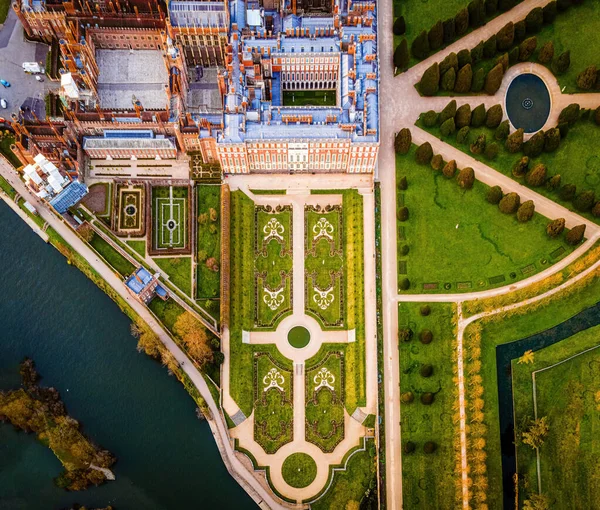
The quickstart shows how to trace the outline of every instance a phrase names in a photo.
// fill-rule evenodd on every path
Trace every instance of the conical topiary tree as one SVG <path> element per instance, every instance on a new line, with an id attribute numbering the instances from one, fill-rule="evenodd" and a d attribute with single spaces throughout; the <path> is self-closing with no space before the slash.
<path id="1" fill-rule="evenodd" d="M 517 211 L 517 220 L 522 223 L 528 222 L 532 218 L 534 214 L 535 210 L 534 204 L 532 200 L 528 200 L 520 205 Z"/>
<path id="2" fill-rule="evenodd" d="M 585 233 L 586 227 L 585 223 L 574 227 L 566 234 L 565 239 L 568 244 L 574 246 L 580 243 L 583 239 Z"/>
<path id="3" fill-rule="evenodd" d="M 424 29 L 413 41 L 411 45 L 411 53 L 414 58 L 421 60 L 425 59 L 429 54 L 430 52 L 428 36 L 427 32 Z"/>
<path id="4" fill-rule="evenodd" d="M 595 85 L 597 80 L 598 74 L 597 69 L 595 65 L 590 65 L 583 71 L 578 75 L 576 82 L 579 89 L 586 90 L 591 90 Z"/>
<path id="5" fill-rule="evenodd" d="M 447 178 L 453 178 L 456 172 L 457 167 L 455 160 L 448 161 L 442 170 L 443 175 Z"/>
<path id="6" fill-rule="evenodd" d="M 542 27 L 544 21 L 543 16 L 543 9 L 540 7 L 536 7 L 530 11 L 527 15 L 525 19 L 526 28 L 527 32 L 533 34 L 539 32 Z"/>
<path id="7" fill-rule="evenodd" d="M 560 198 L 565 201 L 570 201 L 574 199 L 576 195 L 576 185 L 566 183 L 561 189 L 559 195 Z"/>
<path id="8" fill-rule="evenodd" d="M 553 41 L 547 41 L 541 48 L 538 55 L 538 61 L 543 64 L 547 64 L 551 62 L 554 56 L 554 46 Z"/>
<path id="9" fill-rule="evenodd" d="M 443 59 L 439 65 L 440 71 L 441 76 L 451 68 L 454 68 L 455 72 L 457 72 L 459 68 L 457 54 L 452 52 Z"/>
<path id="10" fill-rule="evenodd" d="M 473 73 L 472 69 L 471 64 L 467 64 L 459 70 L 456 78 L 454 87 L 454 91 L 458 93 L 467 93 L 471 89 L 473 77 Z"/>
<path id="11" fill-rule="evenodd" d="M 471 109 L 469 104 L 464 104 L 459 107 L 455 116 L 455 123 L 457 128 L 459 129 L 465 126 L 470 126 L 471 122 Z"/>
<path id="12" fill-rule="evenodd" d="M 408 46 L 407 39 L 403 38 L 394 53 L 393 59 L 394 61 L 394 66 L 398 69 L 402 71 L 406 69 L 408 65 L 410 60 L 410 56 L 408 50 Z"/>
<path id="13" fill-rule="evenodd" d="M 442 75 L 441 84 L 441 89 L 444 91 L 450 91 L 454 90 L 456 79 L 456 71 L 452 67 Z"/>
<path id="14" fill-rule="evenodd" d="M 454 118 L 448 118 L 440 127 L 440 133 L 443 137 L 447 137 L 455 133 L 456 129 Z"/>
<path id="15" fill-rule="evenodd" d="M 473 110 L 471 118 L 471 127 L 481 127 L 484 123 L 486 119 L 486 110 L 484 104 L 480 104 Z"/>
<path id="16" fill-rule="evenodd" d="M 429 47 L 430 51 L 436 51 L 442 46 L 443 42 L 443 28 L 442 21 L 437 21 L 428 32 L 428 37 Z"/>
<path id="17" fill-rule="evenodd" d="M 464 8 L 458 12 L 454 18 L 455 22 L 455 30 L 456 36 L 462 36 L 468 30 L 469 26 L 469 13 L 467 8 Z"/>
<path id="18" fill-rule="evenodd" d="M 524 156 L 518 160 L 513 164 L 512 171 L 513 176 L 520 178 L 525 176 L 529 168 L 529 161 L 530 163 L 529 157 Z"/>
<path id="19" fill-rule="evenodd" d="M 394 144 L 395 152 L 404 155 L 408 153 L 410 149 L 412 141 L 412 136 L 410 130 L 407 128 L 402 128 L 396 135 Z"/>
<path id="20" fill-rule="evenodd" d="M 526 177 L 526 181 L 528 185 L 534 187 L 538 187 L 542 185 L 546 182 L 547 176 L 547 167 L 542 163 L 538 163 L 527 173 Z"/>
<path id="21" fill-rule="evenodd" d="M 535 158 L 539 156 L 543 151 L 545 142 L 545 136 L 544 131 L 540 130 L 531 137 L 528 141 L 524 143 L 523 148 L 523 153 L 531 158 Z"/>
<path id="22" fill-rule="evenodd" d="M 522 150 L 523 142 L 524 131 L 521 127 L 508 136 L 505 143 L 506 150 L 510 153 L 516 153 Z"/>
<path id="23" fill-rule="evenodd" d="M 415 153 L 416 162 L 422 165 L 429 164 L 433 156 L 433 151 L 430 142 L 425 142 L 418 147 Z"/>
<path id="24" fill-rule="evenodd" d="M 431 161 L 431 165 L 432 169 L 436 171 L 440 171 L 441 170 L 444 163 L 441 155 L 437 154 L 436 156 L 435 154 Z"/>
<path id="25" fill-rule="evenodd" d="M 460 144 L 465 144 L 469 142 L 469 138 L 470 128 L 469 126 L 465 126 L 458 131 L 456 141 Z"/>
<path id="26" fill-rule="evenodd" d="M 506 121 L 502 121 L 495 131 L 495 132 L 494 136 L 496 140 L 504 140 L 508 137 L 510 129 L 509 122 L 508 120 L 504 120 Z"/>
<path id="27" fill-rule="evenodd" d="M 564 231 L 565 225 L 565 218 L 558 218 L 548 223 L 546 230 L 548 236 L 552 238 L 556 238 Z"/>
<path id="28" fill-rule="evenodd" d="M 484 134 L 480 134 L 482 135 L 479 135 L 475 142 L 470 145 L 470 152 L 474 154 L 478 154 L 479 155 L 484 153 L 486 146 L 486 135 Z"/>
<path id="29" fill-rule="evenodd" d="M 533 54 L 537 46 L 537 38 L 535 36 L 525 39 L 519 46 L 519 50 L 518 57 L 519 61 L 523 62 L 529 60 Z"/>
<path id="30" fill-rule="evenodd" d="M 515 213 L 520 205 L 520 197 L 516 192 L 512 192 L 505 195 L 500 201 L 498 205 L 500 211 L 506 214 L 511 214 Z"/>
<path id="31" fill-rule="evenodd" d="M 590 212 L 596 201 L 595 192 L 592 190 L 585 190 L 577 195 L 573 201 L 573 204 L 576 210 L 582 212 Z"/>
<path id="32" fill-rule="evenodd" d="M 496 185 L 496 186 L 491 187 L 487 190 L 486 195 L 486 200 L 490 203 L 496 205 L 499 203 L 503 196 L 503 194 L 502 190 L 500 186 Z"/>
<path id="33" fill-rule="evenodd" d="M 394 35 L 399 36 L 404 35 L 406 31 L 406 25 L 405 20 L 403 16 L 399 16 L 394 22 L 393 27 L 393 31 Z"/>
<path id="34" fill-rule="evenodd" d="M 552 64 L 552 71 L 556 74 L 560 75 L 566 72 L 570 66 L 570 50 L 566 50 L 566 51 L 562 53 L 557 57 L 554 58 Z"/>
<path id="35" fill-rule="evenodd" d="M 484 85 L 484 89 L 486 93 L 490 95 L 494 95 L 499 89 L 501 85 L 504 73 L 504 71 L 502 63 L 499 63 L 490 70 L 486 76 Z"/>
<path id="36" fill-rule="evenodd" d="M 515 31 L 513 22 L 508 22 L 496 35 L 496 40 L 497 50 L 503 52 L 507 50 L 512 46 L 514 39 Z"/>
<path id="37" fill-rule="evenodd" d="M 481 67 L 474 73 L 471 86 L 471 91 L 476 93 L 482 91 L 484 86 L 485 80 L 485 74 L 484 69 Z"/>
<path id="38" fill-rule="evenodd" d="M 457 177 L 457 181 L 460 187 L 464 189 L 472 189 L 475 180 L 474 171 L 470 166 L 465 168 L 461 169 Z"/>
<path id="39" fill-rule="evenodd" d="M 553 152 L 559 147 L 561 138 L 560 131 L 557 127 L 549 129 L 545 134 L 544 145 L 544 152 Z"/>
<path id="40" fill-rule="evenodd" d="M 427 96 L 433 96 L 438 92 L 439 88 L 440 77 L 439 70 L 439 66 L 437 62 L 425 71 L 419 83 L 419 89 L 422 95 Z"/>
<path id="41" fill-rule="evenodd" d="M 502 122 L 503 112 L 502 106 L 500 104 L 496 104 L 489 108 L 486 115 L 485 123 L 487 128 L 493 129 L 497 128 L 500 124 Z"/>
<path id="42" fill-rule="evenodd" d="M 448 103 L 440 113 L 439 116 L 439 122 L 442 123 L 446 121 L 447 119 L 452 118 L 456 115 L 457 105 L 456 100 L 453 100 Z"/>

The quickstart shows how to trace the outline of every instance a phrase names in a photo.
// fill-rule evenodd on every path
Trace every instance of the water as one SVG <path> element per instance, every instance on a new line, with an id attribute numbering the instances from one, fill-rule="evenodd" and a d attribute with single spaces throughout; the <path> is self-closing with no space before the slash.
<path id="1" fill-rule="evenodd" d="M 528 73 L 529 74 L 522 74 L 513 79 L 508 88 L 506 96 L 506 111 L 512 125 L 516 128 L 523 128 L 525 133 L 533 133 L 541 129 L 545 123 L 550 113 L 550 96 L 547 87 L 541 78 L 536 75 Z"/>
<path id="2" fill-rule="evenodd" d="M 51 246 L 45 244 L 4 203 L 0 202 L 0 354 L 0 388 L 9 389 L 19 384 L 18 363 L 27 355 L 34 359 L 44 385 L 57 387 L 69 413 L 82 424 L 84 433 L 119 457 L 114 469 L 117 480 L 81 493 L 68 493 L 54 486 L 53 479 L 63 469 L 54 455 L 33 437 L 16 431 L 9 424 L 0 424 L 0 510 L 49 510 L 69 507 L 76 502 L 91 507 L 112 504 L 119 510 L 148 510 L 193 508 L 216 509 L 255 509 L 255 504 L 226 472 L 207 423 L 196 420 L 194 403 L 180 384 L 159 363 L 136 351 L 135 341 L 129 334 L 130 321 L 113 302 Z"/>

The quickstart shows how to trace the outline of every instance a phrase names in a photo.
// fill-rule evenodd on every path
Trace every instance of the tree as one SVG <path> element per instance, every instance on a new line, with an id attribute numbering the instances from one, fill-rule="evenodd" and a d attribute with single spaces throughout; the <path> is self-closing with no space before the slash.
<path id="1" fill-rule="evenodd" d="M 533 350 L 529 350 L 525 351 L 521 357 L 519 359 L 517 363 L 520 364 L 533 364 L 535 356 Z"/>
<path id="2" fill-rule="evenodd" d="M 425 405 L 430 405 L 433 403 L 434 399 L 434 394 L 430 392 L 426 392 L 421 394 L 420 399 L 421 403 Z"/>
<path id="3" fill-rule="evenodd" d="M 497 50 L 497 38 L 495 34 L 494 34 L 484 42 L 483 49 L 483 57 L 487 59 L 487 58 L 491 58 L 496 54 Z"/>
<path id="4" fill-rule="evenodd" d="M 435 154 L 431 161 L 431 165 L 432 169 L 436 171 L 440 171 L 442 169 L 443 163 L 443 159 L 441 155 L 437 154 L 436 156 Z"/>
<path id="5" fill-rule="evenodd" d="M 411 392 L 406 392 L 401 394 L 401 401 L 404 403 L 412 403 L 414 400 L 414 394 Z"/>
<path id="6" fill-rule="evenodd" d="M 176 373 L 179 368 L 179 364 L 172 353 L 168 349 L 164 349 L 161 353 L 161 361 L 162 365 L 166 367 L 169 373 L 172 374 Z"/>
<path id="7" fill-rule="evenodd" d="M 429 441 L 425 443 L 423 448 L 425 453 L 428 454 L 434 453 L 435 452 L 437 448 L 437 444 L 436 443 L 432 441 Z"/>
<path id="8" fill-rule="evenodd" d="M 583 239 L 585 232 L 586 228 L 586 224 L 581 224 L 574 227 L 566 233 L 565 239 L 568 244 L 574 246 L 580 243 Z"/>
<path id="9" fill-rule="evenodd" d="M 534 36 L 524 40 L 519 46 L 519 55 L 518 59 L 522 62 L 529 60 L 533 54 L 537 46 L 537 38 Z"/>
<path id="10" fill-rule="evenodd" d="M 565 218 L 557 218 L 549 223 L 546 228 L 546 232 L 549 237 L 554 238 L 558 237 L 563 231 L 565 227 Z"/>
<path id="11" fill-rule="evenodd" d="M 456 127 L 460 129 L 465 126 L 469 126 L 471 122 L 471 109 L 469 104 L 464 104 L 459 107 L 455 116 L 455 121 Z"/>
<path id="12" fill-rule="evenodd" d="M 448 19 L 443 22 L 443 36 L 444 44 L 447 44 L 455 40 L 456 35 L 455 28 L 455 21 L 454 17 L 449 19 Z"/>
<path id="13" fill-rule="evenodd" d="M 547 64 L 551 62 L 554 56 L 554 46 L 553 41 L 547 41 L 541 48 L 538 55 L 538 61 L 543 64 Z"/>
<path id="14" fill-rule="evenodd" d="M 399 36 L 404 35 L 406 31 L 406 25 L 405 20 L 403 16 L 399 16 L 394 22 L 393 27 L 393 31 L 394 35 Z"/>
<path id="15" fill-rule="evenodd" d="M 399 284 L 399 288 L 404 291 L 408 290 L 410 287 L 410 282 L 408 278 L 404 278 L 400 280 Z"/>
<path id="16" fill-rule="evenodd" d="M 597 79 L 598 74 L 597 69 L 595 65 L 590 65 L 583 71 L 578 75 L 577 80 L 577 85 L 580 89 L 585 90 L 590 90 L 595 86 Z"/>
<path id="17" fill-rule="evenodd" d="M 402 256 L 406 256 L 409 252 L 409 246 L 405 244 L 403 245 L 402 245 L 400 249 L 400 253 Z"/>
<path id="18" fill-rule="evenodd" d="M 509 68 L 510 61 L 508 53 L 504 53 L 496 59 L 496 64 L 501 64 L 503 72 L 507 72 L 505 71 Z"/>
<path id="19" fill-rule="evenodd" d="M 506 148 L 509 153 L 515 153 L 519 152 L 522 148 L 523 144 L 523 139 L 524 131 L 521 127 L 507 137 L 505 144 Z"/>
<path id="20" fill-rule="evenodd" d="M 403 206 L 398 209 L 397 214 L 397 219 L 402 222 L 407 221 L 409 218 L 409 211 L 407 207 Z"/>
<path id="21" fill-rule="evenodd" d="M 467 167 L 460 170 L 457 177 L 457 181 L 460 187 L 464 189 L 470 189 L 473 187 L 475 179 L 474 171 L 471 167 Z"/>
<path id="22" fill-rule="evenodd" d="M 148 355 L 156 359 L 160 357 L 163 346 L 157 336 L 153 331 L 149 330 L 143 330 L 139 336 L 138 340 L 137 347 L 138 352 L 144 352 Z"/>
<path id="23" fill-rule="evenodd" d="M 509 122 L 510 121 L 506 120 L 499 125 L 495 131 L 495 132 L 494 136 L 496 140 L 504 140 L 508 137 L 510 129 Z"/>
<path id="24" fill-rule="evenodd" d="M 458 71 L 455 83 L 454 91 L 458 93 L 468 93 L 472 85 L 473 75 L 471 64 L 467 64 Z"/>
<path id="25" fill-rule="evenodd" d="M 595 125 L 600 125 L 600 106 L 595 110 L 594 115 L 594 122 L 597 124 Z"/>
<path id="26" fill-rule="evenodd" d="M 472 79 L 471 90 L 473 92 L 479 92 L 483 89 L 485 80 L 485 74 L 484 70 L 481 66 L 474 74 Z"/>
<path id="27" fill-rule="evenodd" d="M 480 41 L 471 51 L 471 61 L 474 65 L 475 64 L 482 60 L 483 56 L 483 41 Z"/>
<path id="28" fill-rule="evenodd" d="M 500 62 L 490 70 L 486 76 L 484 85 L 484 89 L 486 93 L 490 95 L 494 95 L 499 89 L 501 85 L 504 73 L 503 66 Z"/>
<path id="29" fill-rule="evenodd" d="M 437 21 L 429 31 L 428 36 L 429 49 L 432 51 L 436 51 L 442 46 L 443 42 L 443 28 L 442 21 Z"/>
<path id="30" fill-rule="evenodd" d="M 413 41 L 411 45 L 411 53 L 413 57 L 422 60 L 428 56 L 430 51 L 429 45 L 428 34 L 424 29 Z"/>
<path id="31" fill-rule="evenodd" d="M 213 353 L 209 343 L 209 338 L 206 330 L 203 326 L 189 311 L 184 311 L 177 319 L 173 328 L 175 333 L 184 343 L 189 353 L 201 367 L 213 361 Z"/>
<path id="32" fill-rule="evenodd" d="M 559 147 L 561 138 L 560 131 L 557 127 L 549 129 L 545 134 L 544 145 L 544 152 L 553 152 Z"/>
<path id="33" fill-rule="evenodd" d="M 527 430 L 521 434 L 523 443 L 528 445 L 535 449 L 537 449 L 544 443 L 545 439 L 549 432 L 549 426 L 547 417 L 546 416 L 533 420 L 532 420 Z"/>
<path id="34" fill-rule="evenodd" d="M 425 142 L 419 146 L 415 152 L 416 162 L 422 165 L 429 164 L 433 156 L 433 151 L 430 142 Z"/>
<path id="35" fill-rule="evenodd" d="M 485 4 L 484 0 L 472 0 L 468 5 L 469 19 L 469 23 L 471 27 L 476 28 L 480 27 L 485 23 L 486 13 Z"/>
<path id="36" fill-rule="evenodd" d="M 544 133 L 541 129 L 531 137 L 528 141 L 524 143 L 523 148 L 523 153 L 531 158 L 535 158 L 539 156 L 543 151 L 544 146 L 545 142 L 545 137 Z"/>
<path id="37" fill-rule="evenodd" d="M 572 184 L 565 184 L 561 189 L 559 195 L 559 196 L 562 200 L 567 201 L 573 200 L 573 199 L 576 195 L 576 186 Z"/>
<path id="38" fill-rule="evenodd" d="M 395 67 L 402 71 L 406 69 L 409 63 L 410 59 L 408 48 L 408 44 L 406 38 L 403 38 L 398 46 L 394 52 L 393 60 Z"/>
<path id="39" fill-rule="evenodd" d="M 486 200 L 490 203 L 496 205 L 499 203 L 503 196 L 503 193 L 501 187 L 496 185 L 496 186 L 491 187 L 487 190 L 486 195 Z"/>
<path id="40" fill-rule="evenodd" d="M 454 68 L 455 72 L 459 70 L 458 62 L 458 58 L 456 53 L 452 52 L 447 56 L 443 59 L 439 66 L 440 72 L 441 75 L 445 74 L 450 68 Z"/>
<path id="41" fill-rule="evenodd" d="M 76 232 L 85 242 L 90 243 L 95 236 L 95 232 L 92 226 L 86 221 L 77 228 Z"/>
<path id="42" fill-rule="evenodd" d="M 550 24 L 554 22 L 556 18 L 557 14 L 557 1 L 552 1 L 543 7 L 543 19 L 545 24 Z"/>
<path id="43" fill-rule="evenodd" d="M 442 123 L 449 119 L 450 118 L 454 118 L 455 114 L 456 114 L 457 106 L 456 100 L 453 100 L 448 103 L 440 113 L 439 116 L 439 122 Z"/>
<path id="44" fill-rule="evenodd" d="M 520 205 L 520 197 L 517 193 L 511 192 L 506 195 L 501 199 L 499 203 L 499 207 L 500 211 L 506 214 L 511 214 L 515 213 L 518 209 Z"/>
<path id="45" fill-rule="evenodd" d="M 595 203 L 592 209 L 592 215 L 597 218 L 600 217 L 600 201 L 599 201 Z"/>
<path id="46" fill-rule="evenodd" d="M 485 4 L 486 16 L 491 17 L 495 15 L 498 9 L 498 0 L 485 0 Z"/>
<path id="47" fill-rule="evenodd" d="M 421 343 L 425 344 L 429 344 L 431 343 L 433 339 L 433 335 L 431 331 L 427 329 L 425 329 L 421 331 L 419 336 Z"/>
<path id="48" fill-rule="evenodd" d="M 557 189 L 560 187 L 561 181 L 561 176 L 560 174 L 556 174 L 549 179 L 546 184 L 547 188 L 548 189 L 552 191 Z"/>
<path id="49" fill-rule="evenodd" d="M 421 120 L 424 126 L 427 127 L 432 127 L 438 124 L 439 117 L 438 113 L 433 110 L 429 110 L 421 115 Z"/>
<path id="50" fill-rule="evenodd" d="M 459 51 L 457 55 L 458 63 L 459 68 L 461 68 L 468 64 L 472 64 L 471 54 L 469 50 L 468 49 L 464 49 Z"/>
<path id="51" fill-rule="evenodd" d="M 541 7 L 536 7 L 527 14 L 525 21 L 527 33 L 537 33 L 541 28 L 543 24 L 543 11 Z"/>
<path id="52" fill-rule="evenodd" d="M 406 176 L 402 176 L 399 181 L 398 184 L 398 189 L 401 190 L 406 190 L 408 187 L 407 179 Z"/>
<path id="53" fill-rule="evenodd" d="M 528 222 L 533 217 L 535 210 L 534 204 L 532 200 L 528 200 L 520 205 L 517 211 L 517 220 L 522 223 Z"/>
<path id="54" fill-rule="evenodd" d="M 518 43 L 524 40 L 526 36 L 527 33 L 525 20 L 518 21 L 520 22 L 515 23 L 515 35 L 513 43 Z"/>
<path id="55" fill-rule="evenodd" d="M 508 54 L 509 58 L 509 66 L 512 66 L 516 64 L 519 60 L 519 47 L 515 46 L 510 50 Z"/>
<path id="56" fill-rule="evenodd" d="M 520 178 L 524 176 L 527 172 L 529 168 L 529 157 L 525 156 L 518 160 L 513 164 L 512 171 L 513 176 Z"/>
<path id="57" fill-rule="evenodd" d="M 527 173 L 526 177 L 526 181 L 529 186 L 536 187 L 543 185 L 546 181 L 547 177 L 547 168 L 543 163 L 538 163 Z"/>
<path id="58" fill-rule="evenodd" d="M 427 96 L 433 96 L 438 92 L 439 88 L 440 75 L 439 72 L 439 66 L 437 62 L 436 62 L 425 71 L 419 83 L 419 89 L 422 95 Z"/>
<path id="59" fill-rule="evenodd" d="M 485 123 L 487 128 L 493 129 L 497 128 L 500 124 L 502 122 L 503 112 L 502 106 L 500 104 L 496 104 L 489 108 L 486 115 Z"/>
<path id="60" fill-rule="evenodd" d="M 560 75 L 565 73 L 568 69 L 570 65 L 570 50 L 566 50 L 553 60 L 552 65 L 552 71 L 556 74 Z"/>
<path id="61" fill-rule="evenodd" d="M 471 127 L 479 127 L 483 125 L 486 119 L 486 110 L 484 104 L 480 104 L 473 110 L 471 120 Z"/>
<path id="62" fill-rule="evenodd" d="M 469 26 L 469 13 L 467 8 L 463 8 L 463 9 L 459 11 L 456 15 L 454 19 L 455 23 L 455 32 L 456 36 L 461 36 L 468 30 Z"/>
<path id="63" fill-rule="evenodd" d="M 419 372 L 422 377 L 425 378 L 431 377 L 433 373 L 433 366 L 429 364 L 423 364 L 420 369 Z"/>
<path id="64" fill-rule="evenodd" d="M 456 78 L 456 71 L 452 67 L 442 75 L 441 84 L 441 89 L 444 91 L 453 91 L 455 86 Z"/>
<path id="65" fill-rule="evenodd" d="M 544 495 L 538 494 L 532 494 L 529 499 L 525 500 L 523 506 L 523 510 L 550 510 L 550 502 L 548 497 Z"/>
<path id="66" fill-rule="evenodd" d="M 457 143 L 462 144 L 468 143 L 469 139 L 470 126 L 465 126 L 459 130 L 457 134 L 457 138 L 456 139 Z"/>
<path id="67" fill-rule="evenodd" d="M 399 337 L 399 341 L 404 342 L 408 342 L 412 339 L 413 333 L 413 331 L 408 327 L 402 327 L 404 328 L 399 328 L 399 332 L 398 333 Z"/>
<path id="68" fill-rule="evenodd" d="M 403 453 L 405 454 L 409 454 L 414 452 L 416 448 L 416 447 L 415 443 L 408 441 L 404 444 L 403 449 Z"/>
<path id="69" fill-rule="evenodd" d="M 479 135 L 475 142 L 470 145 L 470 152 L 474 154 L 483 154 L 485 150 L 486 146 L 486 135 L 484 134 L 480 134 L 482 135 Z"/>
<path id="70" fill-rule="evenodd" d="M 585 190 L 577 195 L 573 201 L 573 204 L 576 210 L 582 212 L 590 212 L 596 201 L 595 194 L 594 190 Z"/>
<path id="71" fill-rule="evenodd" d="M 496 34 L 497 50 L 502 52 L 505 51 L 512 46 L 514 39 L 515 31 L 513 22 L 509 22 Z"/>
<path id="72" fill-rule="evenodd" d="M 442 124 L 440 128 L 440 132 L 443 137 L 447 137 L 455 133 L 456 129 L 454 118 L 449 118 L 443 123 Z"/>
<path id="73" fill-rule="evenodd" d="M 410 149 L 412 141 L 412 137 L 411 132 L 408 128 L 402 128 L 396 135 L 394 144 L 395 152 L 404 155 L 408 153 Z"/>
<path id="74" fill-rule="evenodd" d="M 423 316 L 429 316 L 431 313 L 431 309 L 430 305 L 426 304 L 420 307 L 420 315 Z"/>
<path id="75" fill-rule="evenodd" d="M 484 153 L 487 159 L 490 160 L 495 160 L 498 155 L 499 151 L 499 147 L 497 143 L 493 142 L 491 143 L 486 145 L 486 148 Z"/>
<path id="76" fill-rule="evenodd" d="M 456 172 L 457 167 L 455 160 L 448 161 L 442 170 L 443 175 L 447 178 L 453 178 Z"/>

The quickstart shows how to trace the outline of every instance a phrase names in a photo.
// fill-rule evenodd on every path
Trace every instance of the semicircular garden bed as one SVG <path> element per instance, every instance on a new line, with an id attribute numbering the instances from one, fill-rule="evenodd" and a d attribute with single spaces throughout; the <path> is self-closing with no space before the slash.
<path id="1" fill-rule="evenodd" d="M 282 466 L 282 476 L 286 483 L 292 487 L 297 488 L 304 488 L 310 485 L 315 480 L 317 472 L 317 466 L 315 461 L 310 455 L 303 453 L 294 453 L 285 459 Z"/>

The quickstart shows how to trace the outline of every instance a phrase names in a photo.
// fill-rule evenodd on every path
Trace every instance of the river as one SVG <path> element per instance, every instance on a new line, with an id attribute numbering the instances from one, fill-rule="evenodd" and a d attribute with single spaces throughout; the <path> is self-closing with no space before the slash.
<path id="1" fill-rule="evenodd" d="M 195 417 L 195 405 L 180 383 L 155 361 L 135 350 L 135 341 L 129 333 L 130 321 L 110 299 L 51 246 L 46 244 L 5 204 L 0 201 L 0 370 L 0 389 L 15 388 L 19 383 L 18 364 L 26 356 L 33 358 L 44 385 L 58 388 L 70 414 L 82 424 L 84 433 L 119 458 L 113 469 L 117 480 L 83 492 L 68 493 L 54 486 L 53 479 L 63 469 L 55 456 L 32 436 L 16 431 L 9 424 L 0 424 L 0 510 L 48 510 L 68 508 L 75 502 L 89 507 L 112 505 L 118 510 L 202 509 L 255 509 L 255 505 L 225 469 L 209 427 Z"/>

